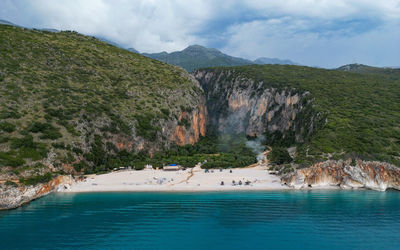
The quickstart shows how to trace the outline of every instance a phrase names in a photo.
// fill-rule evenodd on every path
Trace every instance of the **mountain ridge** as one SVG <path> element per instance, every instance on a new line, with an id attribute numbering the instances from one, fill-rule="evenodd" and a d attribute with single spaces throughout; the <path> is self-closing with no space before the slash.
<path id="1" fill-rule="evenodd" d="M 195 70 L 200 68 L 222 66 L 239 66 L 257 64 L 282 64 L 299 65 L 299 64 L 287 59 L 283 60 L 282 59 L 274 58 L 261 57 L 253 61 L 248 59 L 241 58 L 228 55 L 215 48 L 208 48 L 200 45 L 191 45 L 180 51 L 176 51 L 169 53 L 164 51 L 156 53 L 142 53 L 142 55 L 167 63 L 182 67 L 189 72 L 193 72 Z"/>

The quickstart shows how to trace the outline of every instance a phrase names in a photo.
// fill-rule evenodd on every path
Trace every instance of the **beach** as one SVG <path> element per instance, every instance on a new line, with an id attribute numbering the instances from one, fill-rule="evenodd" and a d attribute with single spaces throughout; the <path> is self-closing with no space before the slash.
<path id="1" fill-rule="evenodd" d="M 197 191 L 221 191 L 244 190 L 277 190 L 290 189 L 286 186 L 281 184 L 280 178 L 276 175 L 270 174 L 266 167 L 258 165 L 258 166 L 236 169 L 211 169 L 207 171 L 198 167 L 188 169 L 184 170 L 170 171 L 150 169 L 151 170 L 124 170 L 98 175 L 87 175 L 85 180 L 75 182 L 71 185 L 67 185 L 59 188 L 58 192 L 116 192 L 125 191 L 129 192 L 142 191 L 186 191 L 190 192 Z"/>

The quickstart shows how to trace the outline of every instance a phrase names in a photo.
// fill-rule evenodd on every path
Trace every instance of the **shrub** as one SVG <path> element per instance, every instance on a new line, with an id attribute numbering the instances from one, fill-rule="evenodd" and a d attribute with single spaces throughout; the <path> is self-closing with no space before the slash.
<path id="1" fill-rule="evenodd" d="M 24 185 L 35 185 L 39 183 L 44 183 L 49 182 L 52 178 L 53 177 L 51 173 L 47 173 L 44 175 L 40 175 L 32 176 L 27 178 L 21 177 L 19 180 L 20 183 Z"/>
<path id="2" fill-rule="evenodd" d="M 272 162 L 280 165 L 281 164 L 289 163 L 293 160 L 290 156 L 288 152 L 285 148 L 278 147 L 274 147 L 271 151 L 269 155 L 268 154 L 268 159 Z"/>
<path id="3" fill-rule="evenodd" d="M 15 131 L 15 125 L 7 122 L 1 122 L 0 125 L 0 130 L 2 130 L 6 132 L 11 133 L 11 132 Z"/>
<path id="4" fill-rule="evenodd" d="M 86 168 L 87 170 L 90 166 L 87 163 L 86 161 L 80 161 L 80 162 L 73 165 L 74 169 L 78 172 L 82 172 L 80 171 L 83 170 L 86 172 Z"/>
<path id="5" fill-rule="evenodd" d="M 165 118 L 168 118 L 170 114 L 170 110 L 163 108 L 161 108 L 161 112 L 167 117 Z"/>
<path id="6" fill-rule="evenodd" d="M 53 124 L 48 123 L 34 122 L 30 127 L 28 130 L 30 132 L 37 133 L 41 132 L 43 134 L 39 137 L 42 139 L 50 139 L 54 140 L 62 137 L 62 134 L 58 131 L 60 130 L 52 125 Z"/>
<path id="7" fill-rule="evenodd" d="M 189 128 L 190 127 L 190 123 L 186 118 L 182 118 L 179 122 L 178 120 L 178 125 L 183 126 L 186 128 Z"/>
<path id="8" fill-rule="evenodd" d="M 24 160 L 17 156 L 13 156 L 12 153 L 8 152 L 0 152 L 0 166 L 6 166 L 17 167 L 22 165 L 25 164 L 25 160 Z"/>
<path id="9" fill-rule="evenodd" d="M 6 187 L 7 186 L 16 187 L 18 187 L 18 184 L 12 181 L 8 180 L 5 182 Z"/>
<path id="10" fill-rule="evenodd" d="M 1 111 L 0 114 L 0 119 L 6 119 L 10 118 L 11 119 L 18 119 L 22 116 L 16 111 Z"/>

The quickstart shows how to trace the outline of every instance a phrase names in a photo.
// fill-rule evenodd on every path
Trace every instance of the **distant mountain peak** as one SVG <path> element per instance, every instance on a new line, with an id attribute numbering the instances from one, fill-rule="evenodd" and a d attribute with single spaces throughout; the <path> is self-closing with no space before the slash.
<path id="1" fill-rule="evenodd" d="M 191 45 L 181 51 L 177 51 L 169 53 L 164 52 L 158 53 L 143 53 L 143 55 L 160 61 L 182 67 L 189 72 L 193 71 L 200 68 L 220 66 L 237 66 L 254 64 L 252 61 L 241 58 L 233 57 L 223 53 L 215 48 L 207 48 L 203 46 L 199 45 Z"/>
<path id="2" fill-rule="evenodd" d="M 17 26 L 17 25 L 6 20 L 0 19 L 0 24 L 8 25 L 13 26 Z"/>
<path id="3" fill-rule="evenodd" d="M 283 60 L 276 58 L 271 58 L 261 57 L 254 61 L 248 60 L 243 58 L 235 57 L 225 54 L 219 50 L 214 48 L 208 48 L 198 44 L 194 44 L 187 47 L 181 51 L 177 51 L 169 53 L 164 52 L 158 53 L 143 53 L 143 55 L 160 61 L 182 67 L 188 71 L 191 72 L 196 69 L 209 67 L 224 66 L 239 66 L 255 64 L 281 64 L 300 65 L 290 60 Z"/>
<path id="4" fill-rule="evenodd" d="M 336 70 L 342 71 L 346 71 L 359 73 L 370 74 L 398 74 L 400 73 L 400 69 L 398 69 L 391 67 L 376 67 L 363 64 L 359 64 L 356 63 L 352 64 L 348 64 L 337 68 Z"/>
<path id="5" fill-rule="evenodd" d="M 353 71 L 358 70 L 362 68 L 374 68 L 374 67 L 362 64 L 354 63 L 353 64 L 349 64 L 341 66 L 337 68 L 338 70 L 349 71 Z"/>
<path id="6" fill-rule="evenodd" d="M 186 48 L 183 50 L 201 49 L 205 50 L 209 49 L 205 47 L 200 45 L 194 44 L 195 45 L 190 45 Z"/>
<path id="7" fill-rule="evenodd" d="M 138 51 L 134 48 L 127 48 L 128 51 L 133 52 L 139 54 L 140 54 L 139 51 Z"/>
<path id="8" fill-rule="evenodd" d="M 271 64 L 292 65 L 301 65 L 297 63 L 287 59 L 271 58 L 264 57 L 260 57 L 254 61 L 254 63 L 259 64 Z"/>

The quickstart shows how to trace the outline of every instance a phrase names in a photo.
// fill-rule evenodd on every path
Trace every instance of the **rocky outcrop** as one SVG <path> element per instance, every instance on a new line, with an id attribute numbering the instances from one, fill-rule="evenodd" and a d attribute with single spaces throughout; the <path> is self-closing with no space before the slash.
<path id="1" fill-rule="evenodd" d="M 387 189 L 395 189 L 400 190 L 400 169 L 387 163 L 358 161 L 354 166 L 351 165 L 351 161 L 341 161 L 329 161 L 318 163 L 308 168 L 301 169 L 282 177 L 282 182 L 287 185 L 296 189 L 309 188 L 329 188 L 336 187 L 344 189 L 352 189 L 363 188 L 381 191 L 385 191 Z"/>
<path id="2" fill-rule="evenodd" d="M 201 136 L 205 136 L 206 130 L 206 118 L 207 114 L 205 104 L 201 104 L 194 110 L 190 112 L 182 112 L 179 117 L 174 132 L 170 137 L 170 141 L 182 146 L 186 144 L 193 144 L 197 142 Z"/>
<path id="3" fill-rule="evenodd" d="M 209 116 L 208 121 L 211 126 L 221 133 L 245 133 L 246 135 L 255 137 L 266 132 L 273 133 L 278 131 L 285 136 L 292 136 L 298 142 L 303 141 L 306 135 L 313 133 L 321 119 L 321 115 L 313 110 L 313 100 L 311 96 L 308 92 L 302 92 L 293 88 L 278 88 L 266 83 L 262 81 L 256 81 L 236 74 L 230 70 L 222 70 L 218 71 L 210 70 L 199 70 L 194 73 L 195 78 L 199 81 L 205 93 L 207 102 L 207 109 Z"/>
<path id="4" fill-rule="evenodd" d="M 38 184 L 33 186 L 17 187 L 4 185 L 0 185 L 0 210 L 11 209 L 18 207 L 26 203 L 43 196 L 51 192 L 60 188 L 68 188 L 72 183 L 74 179 L 70 176 L 59 176 L 47 183 L 43 184 Z"/>

